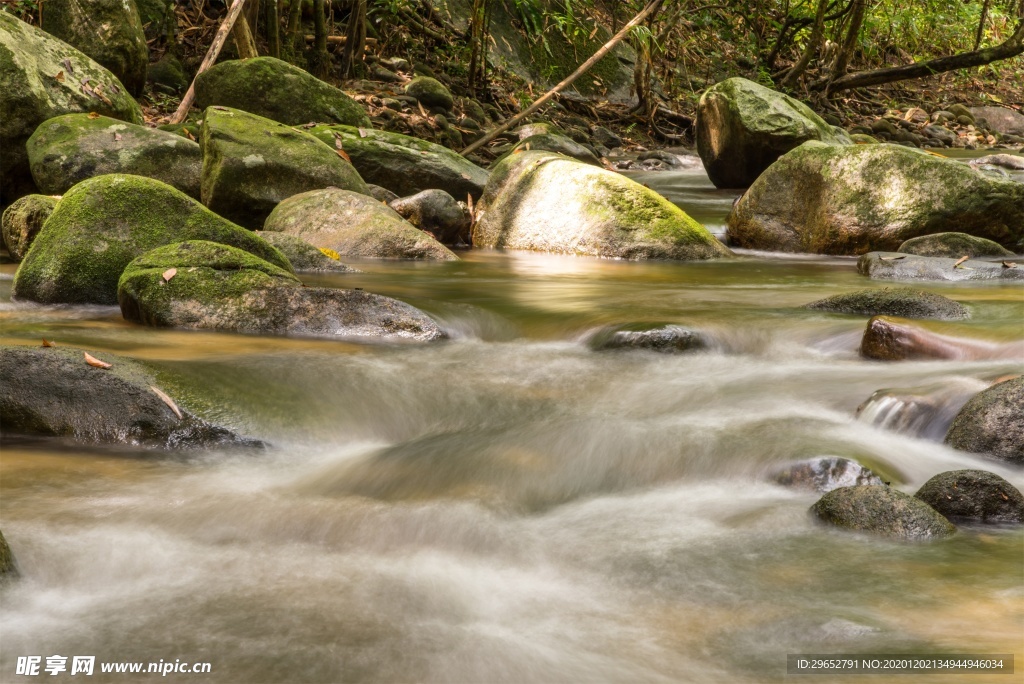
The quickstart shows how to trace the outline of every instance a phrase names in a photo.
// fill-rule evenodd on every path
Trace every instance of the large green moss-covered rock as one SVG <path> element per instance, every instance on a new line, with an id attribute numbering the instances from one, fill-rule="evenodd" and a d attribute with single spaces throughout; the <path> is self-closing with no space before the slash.
<path id="1" fill-rule="evenodd" d="M 271 57 L 258 57 L 253 59 L 225 61 L 212 67 L 198 76 L 195 83 L 196 106 L 204 109 L 215 104 L 235 108 L 290 125 L 298 125 L 312 122 L 370 127 L 371 123 L 362 106 L 342 91 L 327 84 L 295 66 Z"/>
<path id="2" fill-rule="evenodd" d="M 921 540 L 938 539 L 950 536 L 957 530 L 948 520 L 921 500 L 884 485 L 863 485 L 837 488 L 827 493 L 812 506 L 811 513 L 820 520 L 835 526 L 901 540 Z"/>
<path id="3" fill-rule="evenodd" d="M 21 196 L 37 191 L 31 179 L 25 143 L 41 122 L 62 114 L 76 112 L 95 112 L 135 123 L 143 123 L 142 110 L 113 74 L 81 52 L 60 40 L 17 19 L 7 12 L 0 12 L 0 203 L 6 204 Z M 84 81 L 89 84 L 88 90 L 82 87 Z"/>
<path id="4" fill-rule="evenodd" d="M 288 270 L 291 266 L 282 254 L 255 234 L 222 218 L 183 193 L 160 181 L 137 176 L 114 174 L 87 179 L 67 192 L 44 225 L 15 275 L 13 293 L 16 298 L 47 303 L 116 304 L 117 282 L 123 270 L 131 260 L 159 246 L 188 239 L 205 239 L 239 247 Z"/>
<path id="5" fill-rule="evenodd" d="M 77 48 L 108 69 L 120 80 L 132 95 L 139 96 L 144 89 L 149 55 L 143 25 L 134 0 L 46 0 L 42 14 L 42 29 Z"/>
<path id="6" fill-rule="evenodd" d="M 435 239 L 403 219 L 397 212 L 369 196 L 333 188 L 305 193 L 291 197 L 280 204 L 267 219 L 264 230 L 282 232 L 300 237 L 316 247 L 330 249 L 342 256 L 369 258 L 456 260 L 456 255 Z"/>
<path id="7" fill-rule="evenodd" d="M 522 139 L 506 154 L 511 155 L 531 150 L 555 152 L 588 164 L 602 166 L 596 154 L 585 146 L 563 135 L 547 133 L 545 134 L 534 134 Z"/>
<path id="8" fill-rule="evenodd" d="M 393 299 L 356 290 L 305 287 L 290 273 L 239 249 L 206 241 L 187 241 L 158 248 L 136 259 L 125 269 L 118 286 L 118 298 L 124 318 L 153 326 L 263 334 L 426 341 L 443 338 L 444 334 L 430 318 L 412 306 Z M 177 271 L 169 280 L 165 275 L 169 269 Z"/>
<path id="9" fill-rule="evenodd" d="M 162 181 L 197 199 L 200 195 L 201 150 L 198 144 L 174 133 L 123 122 L 103 116 L 95 117 L 85 114 L 68 114 L 46 121 L 37 128 L 27 143 L 31 171 L 37 187 L 45 194 L 62 194 L 80 181 L 95 176 L 113 173 L 121 173 L 149 177 Z"/>
<path id="10" fill-rule="evenodd" d="M 445 110 L 451 110 L 454 100 L 449 90 L 439 81 L 428 76 L 418 76 L 408 83 L 405 88 L 406 94 L 414 98 L 419 102 L 428 107 L 439 107 Z"/>
<path id="11" fill-rule="evenodd" d="M 965 404 L 951 425 L 945 439 L 946 444 L 960 450 L 982 454 L 1020 465 L 1024 463 L 1024 377 L 1017 377 L 997 384 L 977 394 Z"/>
<path id="12" fill-rule="evenodd" d="M 941 257 L 957 259 L 964 256 L 979 257 L 1012 256 L 1013 252 L 990 240 L 958 232 L 943 232 L 912 238 L 900 245 L 897 252 L 928 257 Z"/>
<path id="13" fill-rule="evenodd" d="M 23 259 L 31 244 L 58 203 L 60 198 L 34 194 L 19 198 L 4 210 L 0 224 L 0 233 L 12 259 L 19 262 Z"/>
<path id="14" fill-rule="evenodd" d="M 290 196 L 319 188 L 335 187 L 366 194 L 368 190 L 364 181 L 350 163 L 312 135 L 277 122 L 239 110 L 216 106 L 206 109 L 200 139 L 203 156 L 201 192 L 203 203 L 219 214 L 248 228 L 259 229 L 277 204 Z"/>
<path id="15" fill-rule="evenodd" d="M 552 153 L 527 151 L 508 157 L 496 166 L 477 209 L 477 222 L 473 232 L 474 246 L 554 252 L 580 255 L 637 259 L 706 259 L 730 256 L 731 252 L 717 241 L 704 227 L 657 193 L 621 175 Z"/>
<path id="16" fill-rule="evenodd" d="M 989 239 L 1012 249 L 1024 236 L 1024 184 L 986 177 L 968 166 L 913 149 L 891 144 L 844 146 L 828 145 L 811 141 L 783 155 L 760 176 L 735 205 L 727 220 L 730 244 L 755 249 L 853 255 L 878 250 L 895 250 L 909 238 L 953 230 Z"/>
<path id="17" fill-rule="evenodd" d="M 698 151 L 712 182 L 719 188 L 746 188 L 780 156 L 809 140 L 848 145 L 853 143 L 846 134 L 832 127 L 800 101 L 742 78 L 735 77 L 725 80 L 708 89 L 701 97 L 697 112 L 696 137 Z"/>
<path id="18" fill-rule="evenodd" d="M 401 196 L 407 196 L 429 189 L 441 189 L 461 201 L 469 194 L 479 200 L 488 179 L 489 173 L 452 150 L 424 140 L 391 132 L 363 129 L 347 126 L 333 126 L 323 125 L 308 129 L 310 133 L 330 146 L 344 151 L 366 182 L 381 186 Z"/>

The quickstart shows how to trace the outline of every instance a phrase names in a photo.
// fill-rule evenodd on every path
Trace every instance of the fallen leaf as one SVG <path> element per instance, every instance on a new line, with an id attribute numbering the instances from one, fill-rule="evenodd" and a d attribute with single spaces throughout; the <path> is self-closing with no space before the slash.
<path id="1" fill-rule="evenodd" d="M 335 145 L 336 149 L 340 150 L 343 149 L 343 137 L 336 131 L 332 131 L 333 137 L 334 135 Z"/>
<path id="2" fill-rule="evenodd" d="M 963 256 L 954 263 L 953 268 L 960 268 L 963 263 L 969 260 L 970 257 L 965 255 L 966 256 Z"/>
<path id="3" fill-rule="evenodd" d="M 90 119 L 96 119 L 100 117 L 99 113 L 94 112 L 90 112 L 88 115 L 89 120 Z"/>
<path id="4" fill-rule="evenodd" d="M 351 163 L 352 161 L 348 154 L 343 150 L 338 148 L 337 153 L 337 154 L 348 162 Z"/>
<path id="5" fill-rule="evenodd" d="M 61 61 L 61 63 L 69 75 L 74 75 L 74 70 L 72 64 L 69 58 L 66 58 Z"/>
<path id="6" fill-rule="evenodd" d="M 114 133 L 114 141 L 120 141 L 123 139 L 122 138 L 121 134 L 117 133 Z"/>
<path id="7" fill-rule="evenodd" d="M 171 268 L 163 272 L 162 277 L 165 282 L 169 282 L 177 273 L 177 268 Z"/>
<path id="8" fill-rule="evenodd" d="M 1012 268 L 1016 268 L 1017 266 L 1016 262 L 1003 261 L 1002 263 L 1002 267 L 1008 269 Z"/>
<path id="9" fill-rule="evenodd" d="M 190 140 L 195 141 L 195 138 L 191 132 L 186 129 L 184 129 L 184 133 L 186 138 Z"/>
<path id="10" fill-rule="evenodd" d="M 42 338 L 42 344 L 41 346 L 45 348 L 52 347 L 54 346 L 52 342 L 49 341 L 44 338 Z"/>
<path id="11" fill-rule="evenodd" d="M 599 29 L 599 25 L 595 25 L 594 29 L 593 30 L 590 34 L 588 38 L 588 40 L 593 40 L 594 37 L 597 33 Z"/>
<path id="12" fill-rule="evenodd" d="M 335 251 L 325 247 L 318 248 L 324 255 L 333 260 L 340 261 L 340 254 Z"/>
<path id="13" fill-rule="evenodd" d="M 92 356 L 86 352 L 83 352 L 85 360 L 88 365 L 98 368 L 103 369 L 110 369 L 112 366 L 112 364 L 102 361 Z"/>
<path id="14" fill-rule="evenodd" d="M 370 134 L 368 130 L 363 128 L 359 128 L 358 131 L 361 138 L 365 138 L 369 136 Z"/>
<path id="15" fill-rule="evenodd" d="M 417 105 L 419 110 L 421 114 L 424 118 L 428 117 L 428 114 L 422 104 L 422 103 L 417 102 Z"/>
<path id="16" fill-rule="evenodd" d="M 471 178 L 468 174 L 462 172 L 461 177 L 467 181 L 472 179 Z"/>
<path id="17" fill-rule="evenodd" d="M 315 122 L 309 122 L 311 123 L 304 124 L 300 127 L 304 129 L 309 129 L 316 126 L 318 124 Z"/>
<path id="18" fill-rule="evenodd" d="M 59 82 L 63 82 L 65 81 L 64 72 L 60 71 L 56 74 L 55 79 Z"/>
<path id="19" fill-rule="evenodd" d="M 182 413 L 174 401 L 165 393 L 155 386 L 150 386 L 150 388 L 172 411 L 176 415 L 179 420 L 183 419 L 183 415 Z"/>

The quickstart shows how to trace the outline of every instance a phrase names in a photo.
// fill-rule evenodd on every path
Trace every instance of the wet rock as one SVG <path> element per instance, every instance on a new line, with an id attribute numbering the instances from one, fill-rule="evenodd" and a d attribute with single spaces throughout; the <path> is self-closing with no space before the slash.
<path id="1" fill-rule="evenodd" d="M 458 202 L 446 192 L 439 190 L 426 190 L 415 195 L 390 201 L 389 206 L 414 226 L 429 233 L 445 245 L 468 244 L 470 239 L 471 216 L 465 205 Z"/>
<path id="2" fill-rule="evenodd" d="M 388 204 L 393 201 L 399 199 L 399 196 L 393 192 L 383 187 L 371 184 L 367 184 L 368 194 L 375 199 L 386 204 Z"/>
<path id="3" fill-rule="evenodd" d="M 472 242 L 477 246 L 635 259 L 705 259 L 731 256 L 731 252 L 720 243 L 701 225 L 660 195 L 617 173 L 578 162 L 553 153 L 529 151 L 510 156 L 495 166 L 478 208 Z"/>
<path id="4" fill-rule="evenodd" d="M 955 338 L 937 334 L 902 321 L 882 316 L 870 318 L 861 343 L 860 352 L 865 358 L 883 360 L 956 359 L 961 360 L 996 359 L 1003 358 L 1008 359 L 1019 358 L 1024 352 L 1024 343 L 996 344 Z"/>
<path id="5" fill-rule="evenodd" d="M 965 106 L 959 103 L 956 103 L 946 108 L 954 117 L 959 117 L 963 116 L 969 118 L 973 123 L 975 116 L 972 109 Z"/>
<path id="6" fill-rule="evenodd" d="M 1006 135 L 1024 136 L 1024 114 L 1010 108 L 994 106 L 986 106 L 984 107 L 973 107 L 969 109 L 969 114 L 975 121 L 983 119 L 987 122 L 990 130 Z"/>
<path id="7" fill-rule="evenodd" d="M 285 255 L 295 271 L 318 272 L 360 272 L 341 262 L 331 250 L 320 249 L 297 237 L 286 233 L 271 231 L 258 231 L 258 235 Z"/>
<path id="8" fill-rule="evenodd" d="M 954 534 L 956 529 L 948 520 L 922 501 L 885 485 L 865 485 L 838 488 L 827 493 L 811 507 L 812 514 L 821 521 L 837 527 L 866 532 L 898 540 L 914 541 L 945 538 Z"/>
<path id="9" fill-rule="evenodd" d="M 514 155 L 528 150 L 545 151 L 561 154 L 581 162 L 601 167 L 601 162 L 593 151 L 565 136 L 552 134 L 536 134 L 523 139 L 510 150 L 505 156 Z"/>
<path id="10" fill-rule="evenodd" d="M 118 278 L 131 259 L 162 245 L 187 239 L 207 239 L 244 249 L 285 269 L 291 268 L 283 254 L 256 235 L 222 218 L 183 193 L 162 182 L 137 176 L 113 174 L 89 179 L 78 184 L 66 193 L 44 225 L 15 275 L 13 293 L 14 298 L 45 303 L 116 304 Z"/>
<path id="11" fill-rule="evenodd" d="M 874 316 L 878 315 L 897 316 L 905 318 L 925 318 L 945 320 L 957 320 L 969 318 L 970 314 L 967 308 L 955 301 L 940 295 L 909 288 L 881 288 L 883 289 L 863 290 L 829 297 L 806 305 L 809 309 L 839 313 Z"/>
<path id="12" fill-rule="evenodd" d="M 856 415 L 859 421 L 881 428 L 938 442 L 943 441 L 953 420 L 968 400 L 984 387 L 985 383 L 971 379 L 944 380 L 941 384 L 907 388 L 879 389 L 857 408 Z"/>
<path id="13" fill-rule="evenodd" d="M 959 470 L 941 473 L 928 480 L 915 495 L 948 519 L 954 522 L 1001 524 L 1024 524 L 1024 495 L 1003 478 L 991 472 L 979 470 Z"/>
<path id="14" fill-rule="evenodd" d="M 758 176 L 783 154 L 810 139 L 838 145 L 850 144 L 849 136 L 834 129 L 805 105 L 797 100 L 742 78 L 730 78 L 709 88 L 701 98 L 697 111 L 696 138 L 699 153 L 712 182 L 719 188 L 745 188 L 750 186 Z"/>
<path id="15" fill-rule="evenodd" d="M 959 259 L 911 255 L 894 252 L 871 252 L 860 257 L 857 266 L 859 272 L 873 279 L 890 280 L 958 281 L 979 280 L 998 280 L 1017 281 L 1024 280 L 1024 266 L 1008 260 L 991 262 L 972 259 L 958 264 Z"/>
<path id="16" fill-rule="evenodd" d="M 704 333 L 675 325 L 652 326 L 642 325 L 638 326 L 614 326 L 603 329 L 595 334 L 590 340 L 590 348 L 597 350 L 640 349 L 665 353 L 676 353 L 706 349 L 712 346 L 711 339 Z"/>
<path id="17" fill-rule="evenodd" d="M 992 240 L 1010 248 L 1024 238 L 1024 183 L 988 178 L 965 164 L 895 145 L 866 145 L 836 146 L 810 141 L 784 155 L 764 172 L 739 200 L 728 217 L 728 235 L 731 243 L 745 248 L 828 254 L 864 254 L 872 251 L 895 250 L 908 239 L 927 234 L 954 230 Z"/>
<path id="18" fill-rule="evenodd" d="M 772 481 L 784 486 L 824 493 L 843 487 L 847 487 L 885 484 L 875 473 L 854 461 L 838 457 L 819 457 L 798 462 L 784 467 L 774 472 L 771 476 Z"/>
<path id="19" fill-rule="evenodd" d="M 18 576 L 17 564 L 10 548 L 1 531 L 0 534 L 0 584 L 5 582 Z"/>
<path id="20" fill-rule="evenodd" d="M 265 222 L 265 232 L 276 231 L 297 236 L 319 248 L 328 248 L 343 256 L 371 258 L 449 260 L 457 260 L 456 256 L 439 242 L 403 219 L 399 214 L 389 207 L 368 196 L 340 189 L 326 189 L 296 195 L 278 205 Z"/>
<path id="21" fill-rule="evenodd" d="M 929 125 L 923 128 L 923 133 L 927 136 L 937 140 L 945 145 L 950 146 L 954 144 L 957 138 L 956 134 L 944 127 L 936 125 Z"/>
<path id="22" fill-rule="evenodd" d="M 971 160 L 970 164 L 973 166 L 990 165 L 1013 170 L 1024 170 L 1024 156 L 1018 155 L 1001 153 L 986 156 Z"/>
<path id="23" fill-rule="evenodd" d="M 327 84 L 301 69 L 281 60 L 270 57 L 259 57 L 245 60 L 228 60 L 215 65 L 198 76 L 195 83 L 196 106 L 202 109 L 217 105 L 234 108 L 288 125 L 298 125 L 312 122 L 370 127 L 370 120 L 361 105 L 342 91 Z"/>
<path id="24" fill-rule="evenodd" d="M 957 259 L 963 256 L 976 257 L 982 257 L 1013 256 L 1013 252 L 990 240 L 961 233 L 952 232 L 927 235 L 909 239 L 899 246 L 896 252 L 929 257 L 941 257 Z"/>
<path id="25" fill-rule="evenodd" d="M 1024 464 L 1024 377 L 1018 377 L 997 384 L 979 393 L 967 402 L 954 420 L 946 436 L 945 443 L 959 450 L 988 455 L 997 459 L 1017 464 Z"/>
<path id="26" fill-rule="evenodd" d="M 606 128 L 601 126 L 595 126 L 591 131 L 594 141 L 598 144 L 611 149 L 622 147 L 623 142 L 620 136 Z"/>
<path id="27" fill-rule="evenodd" d="M 223 107 L 210 107 L 205 111 L 200 139 L 203 155 L 202 180 L 201 190 L 203 203 L 213 211 L 245 227 L 259 229 L 277 204 L 288 197 L 315 189 L 334 187 L 361 193 L 367 193 L 366 185 L 352 165 L 315 137 L 307 133 L 256 115 Z"/>
<path id="28" fill-rule="evenodd" d="M 454 101 L 450 91 L 439 81 L 428 76 L 419 76 L 410 81 L 405 88 L 405 93 L 418 101 L 427 107 L 439 107 L 447 111 L 453 107 Z"/>
<path id="29" fill-rule="evenodd" d="M 27 142 L 31 172 L 38 188 L 44 194 L 62 194 L 79 182 L 91 177 L 113 173 L 121 173 L 149 177 L 162 181 L 197 199 L 200 195 L 201 150 L 198 144 L 174 133 L 128 123 L 106 117 L 83 114 L 68 114 L 47 121 L 40 125 Z"/>
<path id="30" fill-rule="evenodd" d="M 147 73 L 147 82 L 153 86 L 156 90 L 175 95 L 183 94 L 190 85 L 190 80 L 186 75 L 180 61 L 175 56 L 168 52 L 157 62 L 150 64 Z"/>
<path id="31" fill-rule="evenodd" d="M 182 418 L 153 390 L 154 386 L 169 394 L 156 380 L 153 373 L 137 362 L 108 353 L 91 352 L 94 357 L 113 366 L 109 369 L 95 368 L 86 362 L 83 350 L 69 347 L 36 348 L 5 346 L 0 348 L 0 411 L 4 415 L 3 430 L 5 435 L 17 434 L 67 437 L 86 444 L 124 444 L 171 449 L 187 449 L 229 446 L 262 446 L 261 442 L 241 437 L 227 428 L 211 424 L 189 412 L 185 405 L 178 405 Z M 176 405 L 180 400 L 172 396 Z"/>
<path id="32" fill-rule="evenodd" d="M 52 213 L 60 198 L 34 194 L 22 197 L 10 205 L 2 214 L 2 241 L 14 261 L 19 262 L 23 259 L 32 243 L 45 222 Z"/>
<path id="33" fill-rule="evenodd" d="M 441 189 L 460 200 L 471 194 L 475 201 L 480 197 L 489 176 L 488 172 L 455 152 L 442 146 L 413 137 L 382 131 L 360 129 L 344 126 L 315 126 L 307 131 L 331 147 L 343 150 L 366 182 L 381 186 L 400 196 L 409 196 L 428 189 Z"/>
<path id="34" fill-rule="evenodd" d="M 641 153 L 638 157 L 638 161 L 643 162 L 654 160 L 661 162 L 665 167 L 673 169 L 680 168 L 684 165 L 677 156 L 662 150 L 653 150 Z"/>
<path id="35" fill-rule="evenodd" d="M 393 299 L 356 290 L 304 287 L 294 275 L 241 250 L 207 241 L 188 241 L 158 248 L 136 259 L 125 270 L 118 285 L 118 300 L 125 319 L 157 327 L 214 330 L 242 333 L 326 337 L 363 340 L 429 341 L 446 337 L 433 320 L 414 307 Z M 177 273 L 168 280 L 164 274 L 173 267 Z"/>

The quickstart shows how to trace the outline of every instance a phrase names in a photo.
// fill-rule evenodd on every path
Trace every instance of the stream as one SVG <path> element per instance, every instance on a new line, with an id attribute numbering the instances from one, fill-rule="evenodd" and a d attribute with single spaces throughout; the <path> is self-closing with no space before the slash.
<path id="1" fill-rule="evenodd" d="M 83 448 L 50 441 L 7 440 L 0 463 L 0 519 L 23 576 L 2 590 L 0 682 L 37 680 L 13 675 L 18 655 L 95 655 L 98 662 L 209 661 L 211 674 L 95 674 L 89 681 L 334 682 L 783 682 L 788 653 L 1012 653 L 1024 655 L 1024 532 L 1019 528 L 965 528 L 945 542 L 902 543 L 820 527 L 807 512 L 820 495 L 772 484 L 770 471 L 797 460 L 826 455 L 854 458 L 909 494 L 940 471 L 988 469 L 1024 489 L 1024 471 L 943 446 L 940 429 L 885 429 L 880 411 L 856 410 L 879 389 L 966 387 L 977 392 L 997 377 L 1022 371 L 1024 360 L 869 363 L 856 353 L 867 318 L 808 311 L 802 305 L 832 294 L 888 285 L 857 275 L 854 258 L 752 253 L 721 263 L 624 262 L 534 254 L 479 251 L 449 263 L 351 261 L 362 273 L 302 276 L 308 285 L 362 288 L 408 301 L 434 316 L 454 339 L 426 346 L 378 345 L 148 329 L 124 322 L 115 307 L 41 307 L 9 301 L 14 264 L 0 266 L 0 336 L 4 343 L 54 342 L 138 357 L 158 368 L 161 385 L 191 411 L 274 445 L 261 453 L 153 454 L 125 448 Z M 971 320 L 920 325 L 954 335 L 999 341 L 1024 338 L 1024 287 L 977 281 L 919 285 L 968 305 Z M 712 350 L 674 356 L 642 351 L 592 351 L 587 340 L 605 325 L 671 322 L 705 331 L 717 341 Z M 735 193 L 715 190 L 698 169 L 628 174 L 670 197 L 720 236 Z M 964 681 L 960 675 L 900 675 L 900 683 Z M 80 675 L 44 676 L 45 681 L 79 681 Z M 809 682 L 849 679 L 803 676 Z"/>

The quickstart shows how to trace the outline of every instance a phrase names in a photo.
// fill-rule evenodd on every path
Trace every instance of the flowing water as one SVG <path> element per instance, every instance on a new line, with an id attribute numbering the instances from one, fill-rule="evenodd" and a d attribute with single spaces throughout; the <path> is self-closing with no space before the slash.
<path id="1" fill-rule="evenodd" d="M 235 682 L 782 682 L 788 653 L 1015 653 L 1024 657 L 1024 532 L 1010 528 L 966 529 L 941 543 L 900 543 L 819 527 L 807 513 L 817 494 L 772 485 L 767 473 L 792 461 L 830 454 L 856 459 L 911 494 L 933 474 L 962 467 L 991 470 L 1024 488 L 1023 472 L 940 444 L 949 401 L 1023 367 L 1024 360 L 875 363 L 856 355 L 865 318 L 808 311 L 800 306 L 823 296 L 882 285 L 856 275 L 854 259 L 753 254 L 724 263 L 631 263 L 517 253 L 477 252 L 446 264 L 362 262 L 363 273 L 306 277 L 307 284 L 359 287 L 404 299 L 430 312 L 452 333 L 452 341 L 426 346 L 391 346 L 151 330 L 127 324 L 113 308 L 56 308 L 10 303 L 10 265 L 0 283 L 2 342 L 34 343 L 40 338 L 143 358 L 160 370 L 160 383 L 187 408 L 273 444 L 267 452 L 181 455 L 7 441 L 0 464 L 0 516 L 23 577 L 2 590 L 0 681 L 34 681 L 13 674 L 20 655 L 96 655 L 97 661 L 210 662 L 211 675 L 169 675 L 168 680 Z M 923 324 L 944 333 L 1000 341 L 1024 338 L 1024 288 L 990 283 L 922 285 L 968 304 L 974 316 L 966 322 Z M 640 351 L 593 352 L 586 342 L 602 325 L 664 321 L 707 331 L 718 343 L 709 351 L 676 356 Z M 719 230 L 735 194 L 712 190 L 699 171 L 635 174 Z M 899 395 L 939 395 L 927 421 L 899 420 Z M 155 681 L 160 675 L 101 674 L 90 681 Z M 962 681 L 960 676 L 906 675 L 900 682 Z M 970 681 L 1013 681 L 1013 676 L 977 676 Z"/>

